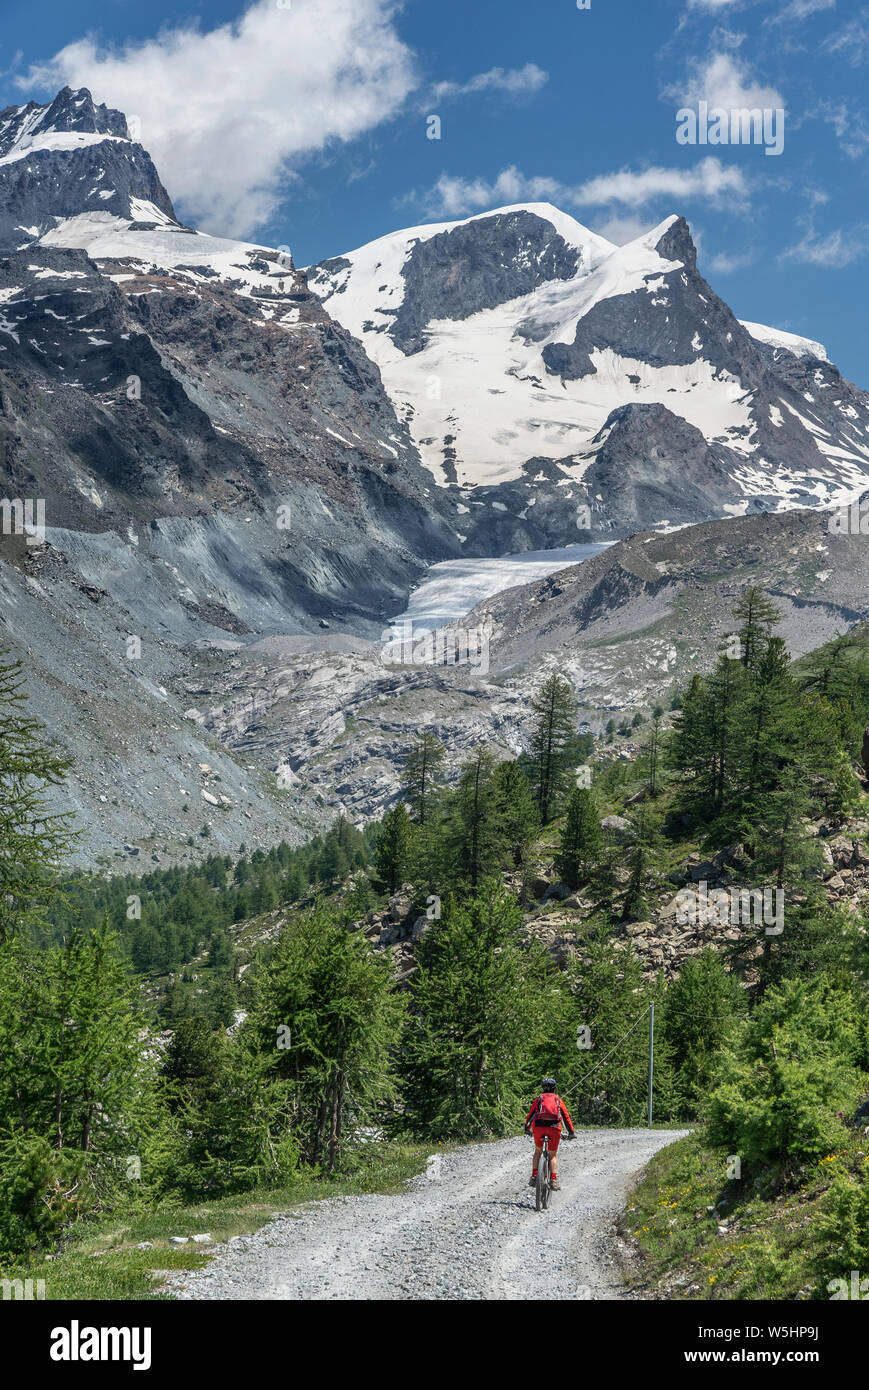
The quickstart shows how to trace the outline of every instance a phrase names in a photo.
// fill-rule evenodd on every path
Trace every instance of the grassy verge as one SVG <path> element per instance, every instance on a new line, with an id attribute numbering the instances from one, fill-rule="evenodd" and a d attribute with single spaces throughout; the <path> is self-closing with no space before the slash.
<path id="1" fill-rule="evenodd" d="M 152 1209 L 81 1222 L 71 1230 L 63 1249 L 53 1256 L 36 1255 L 24 1264 L 0 1268 L 0 1279 L 45 1280 L 45 1300 L 135 1300 L 163 1298 L 157 1289 L 169 1272 L 204 1267 L 208 1262 L 210 1244 L 261 1228 L 275 1214 L 295 1210 L 301 1203 L 339 1196 L 400 1191 L 406 1182 L 424 1169 L 433 1146 L 417 1144 L 374 1144 L 356 1154 L 346 1170 L 330 1179 L 302 1177 L 288 1188 L 256 1190 L 188 1206 L 161 1204 Z M 213 1238 L 209 1244 L 171 1245 L 171 1236 L 192 1236 L 206 1233 Z"/>
<path id="2" fill-rule="evenodd" d="M 848 1173 L 862 1182 L 869 1181 L 869 1140 L 862 1132 L 844 1133 L 840 1148 L 789 1184 L 769 1173 L 756 1182 L 727 1179 L 727 1155 L 704 1147 L 701 1130 L 657 1153 L 620 1220 L 621 1234 L 636 1255 L 631 1278 L 651 1298 L 702 1300 L 733 1300 L 748 1299 L 801 1300 L 830 1297 L 821 1265 L 830 1252 L 825 1227 L 825 1198 L 836 1174 Z"/>

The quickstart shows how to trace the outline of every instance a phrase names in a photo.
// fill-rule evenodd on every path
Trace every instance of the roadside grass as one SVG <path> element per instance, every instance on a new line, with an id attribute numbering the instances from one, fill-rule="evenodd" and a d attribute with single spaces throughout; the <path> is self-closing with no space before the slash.
<path id="1" fill-rule="evenodd" d="M 343 1170 L 330 1179 L 304 1176 L 284 1188 L 255 1190 L 189 1205 L 162 1202 L 152 1208 L 81 1221 L 70 1230 L 60 1251 L 54 1255 L 34 1254 L 29 1261 L 0 1268 L 0 1280 L 45 1280 L 45 1300 L 149 1300 L 167 1298 L 158 1287 L 171 1272 L 206 1267 L 212 1246 L 233 1236 L 258 1231 L 274 1215 L 294 1212 L 301 1204 L 322 1199 L 371 1193 L 397 1193 L 407 1181 L 425 1169 L 427 1158 L 437 1146 L 405 1143 L 378 1143 L 355 1150 Z M 209 1244 L 172 1245 L 169 1237 L 208 1234 L 213 1238 Z"/>
<path id="2" fill-rule="evenodd" d="M 818 1272 L 830 1249 L 823 1234 L 824 1198 L 836 1173 L 848 1172 L 863 1182 L 869 1181 L 869 1139 L 861 1132 L 844 1131 L 840 1147 L 813 1167 L 796 1175 L 787 1184 L 773 1171 L 738 1181 L 728 1178 L 728 1155 L 704 1146 L 702 1129 L 655 1154 L 620 1221 L 620 1234 L 638 1258 L 629 1279 L 651 1299 L 706 1300 L 801 1300 L 829 1298 L 827 1277 Z"/>

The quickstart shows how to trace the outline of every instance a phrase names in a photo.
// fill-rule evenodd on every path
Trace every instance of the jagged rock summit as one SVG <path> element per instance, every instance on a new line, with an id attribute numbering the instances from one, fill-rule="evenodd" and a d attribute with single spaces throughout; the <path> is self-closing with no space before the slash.
<path id="1" fill-rule="evenodd" d="M 94 103 L 89 90 L 65 88 L 48 104 L 29 103 L 0 111 L 0 249 L 21 249 L 44 235 L 66 218 L 92 214 L 167 224 L 176 224 L 174 208 L 149 155 L 132 136 L 123 113 Z"/>

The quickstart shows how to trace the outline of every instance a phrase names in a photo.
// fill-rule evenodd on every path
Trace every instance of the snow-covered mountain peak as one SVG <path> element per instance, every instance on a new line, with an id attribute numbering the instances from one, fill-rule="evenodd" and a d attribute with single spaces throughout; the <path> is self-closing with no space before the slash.
<path id="1" fill-rule="evenodd" d="M 148 220 L 175 219 L 172 203 L 147 152 L 132 137 L 126 118 L 120 111 L 94 102 L 89 90 L 64 87 L 51 103 L 8 107 L 0 113 L 0 248 L 13 251 L 31 243 L 66 219 L 99 213 L 136 220 L 137 208 L 146 210 Z"/>
<path id="2" fill-rule="evenodd" d="M 432 321 L 466 319 L 483 310 L 514 300 L 550 282 L 586 277 L 617 248 L 550 204 L 514 204 L 453 222 L 413 226 L 308 269 L 309 281 L 327 305 L 334 300 L 337 318 L 356 336 L 385 335 L 404 356 L 421 352 L 427 330 Z"/>
<path id="3" fill-rule="evenodd" d="M 73 149 L 110 139 L 130 141 L 130 134 L 125 116 L 119 111 L 94 103 L 90 92 L 85 87 L 76 91 L 68 87 L 59 92 L 52 102 L 42 105 L 33 101 L 22 106 L 11 106 L 0 112 L 0 163 L 10 163 L 40 151 Z"/>
<path id="4" fill-rule="evenodd" d="M 405 229 L 308 270 L 309 283 L 332 315 L 363 343 L 436 481 L 457 484 L 510 515 L 509 545 L 519 551 L 524 529 L 535 544 L 554 530 L 527 529 L 543 519 L 542 500 L 558 497 L 562 514 L 572 517 L 571 501 L 592 501 L 605 525 L 647 524 L 732 511 L 829 503 L 865 484 L 869 461 L 869 414 L 866 397 L 842 381 L 819 344 L 754 324 L 743 325 L 698 272 L 696 250 L 686 218 L 674 213 L 632 241 L 616 247 L 546 203 L 504 207 L 457 222 Z M 507 535 L 507 515 L 497 525 Z"/>

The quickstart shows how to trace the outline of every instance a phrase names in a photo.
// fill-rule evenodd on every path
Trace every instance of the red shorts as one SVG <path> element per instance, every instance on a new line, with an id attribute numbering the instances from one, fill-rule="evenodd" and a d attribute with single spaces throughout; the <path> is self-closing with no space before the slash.
<path id="1" fill-rule="evenodd" d="M 548 1135 L 550 1141 L 549 1146 L 549 1150 L 552 1154 L 556 1153 L 560 1142 L 561 1134 L 560 1126 L 555 1125 L 549 1126 L 544 1126 L 532 1125 L 532 1132 L 535 1145 L 538 1148 L 542 1148 L 543 1140 L 544 1136 Z"/>

